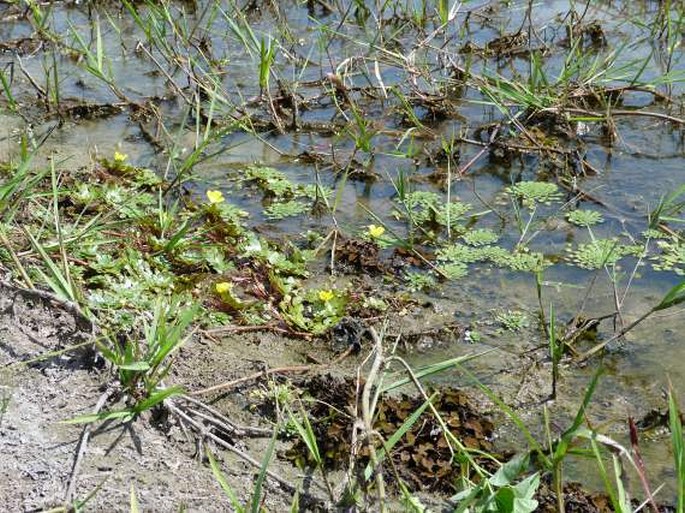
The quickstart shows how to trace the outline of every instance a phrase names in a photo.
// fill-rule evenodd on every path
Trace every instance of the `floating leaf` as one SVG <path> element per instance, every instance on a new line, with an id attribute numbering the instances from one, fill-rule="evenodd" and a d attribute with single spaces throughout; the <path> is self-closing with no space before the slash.
<path id="1" fill-rule="evenodd" d="M 657 241 L 657 245 L 663 253 L 653 258 L 657 261 L 653 265 L 653 269 L 660 271 L 672 271 L 679 275 L 685 275 L 685 244 L 683 244 L 677 239 L 670 240 L 672 241 L 662 240 Z"/>
<path id="2" fill-rule="evenodd" d="M 291 196 L 293 192 L 294 186 L 287 178 L 284 173 L 273 168 L 262 166 L 250 166 L 246 171 L 245 179 L 253 181 L 263 190 L 272 194 L 277 197 Z"/>
<path id="3" fill-rule="evenodd" d="M 590 270 L 600 269 L 606 265 L 611 265 L 615 264 L 623 257 L 629 255 L 634 255 L 643 249 L 639 246 L 630 246 L 621 244 L 616 238 L 610 239 L 597 239 L 587 243 L 580 244 L 576 250 L 571 250 L 570 253 L 572 262 L 579 267 Z"/>
<path id="4" fill-rule="evenodd" d="M 468 267 L 465 263 L 461 262 L 451 262 L 439 266 L 438 268 L 447 278 L 455 280 L 461 278 L 465 277 L 468 273 Z"/>
<path id="5" fill-rule="evenodd" d="M 566 216 L 567 220 L 571 223 L 578 226 L 584 227 L 588 227 L 593 226 L 600 223 L 604 221 L 603 217 L 600 212 L 589 210 L 575 210 L 570 212 Z"/>
<path id="6" fill-rule="evenodd" d="M 544 182 L 523 181 L 506 188 L 506 191 L 512 196 L 520 200 L 524 206 L 532 209 L 538 203 L 550 205 L 553 202 L 561 200 L 562 196 L 556 184 Z"/>
<path id="7" fill-rule="evenodd" d="M 288 202 L 274 203 L 265 209 L 265 216 L 271 219 L 282 219 L 288 217 L 293 217 L 304 213 L 309 210 L 309 205 L 299 201 L 286 201 Z"/>
<path id="8" fill-rule="evenodd" d="M 468 232 L 462 236 L 462 239 L 468 244 L 472 246 L 481 246 L 488 245 L 496 243 L 499 237 L 494 231 L 487 229 L 477 229 Z"/>

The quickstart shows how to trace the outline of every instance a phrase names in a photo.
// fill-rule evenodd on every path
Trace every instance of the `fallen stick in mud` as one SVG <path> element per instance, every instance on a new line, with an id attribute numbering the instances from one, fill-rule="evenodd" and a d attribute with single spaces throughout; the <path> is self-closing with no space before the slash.
<path id="1" fill-rule="evenodd" d="M 67 484 L 67 488 L 65 494 L 65 504 L 71 504 L 73 502 L 80 465 L 86 452 L 91 429 L 93 423 L 87 423 L 83 427 L 76 450 L 75 457 Z M 99 414 L 107 401 L 114 393 L 114 389 L 108 388 L 100 397 L 95 406 L 92 412 L 93 416 Z"/>
<path id="2" fill-rule="evenodd" d="M 249 455 L 210 431 L 208 429 L 185 412 L 171 400 L 167 400 L 165 403 L 166 408 L 173 414 L 184 421 L 194 429 L 199 436 L 210 439 L 216 444 L 233 453 L 256 468 L 261 469 L 263 464 L 256 460 Z M 293 494 L 299 493 L 314 505 L 323 505 L 327 502 L 325 500 L 312 494 L 311 492 L 307 493 L 298 490 L 296 486 L 268 469 L 264 469 L 266 475 L 276 482 L 289 493 Z"/>
<path id="3" fill-rule="evenodd" d="M 351 347 L 344 352 L 329 364 L 323 364 L 303 365 L 279 367 L 265 370 L 240 378 L 215 385 L 199 390 L 190 393 L 190 395 L 203 395 L 209 393 L 234 387 L 246 382 L 254 380 L 271 375 L 280 374 L 293 374 L 306 373 L 310 371 L 329 367 L 338 363 L 348 356 L 355 348 Z"/>

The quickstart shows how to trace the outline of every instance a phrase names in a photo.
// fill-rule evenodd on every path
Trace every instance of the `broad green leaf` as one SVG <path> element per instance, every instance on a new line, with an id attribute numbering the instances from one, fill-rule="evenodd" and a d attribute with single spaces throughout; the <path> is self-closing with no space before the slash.
<path id="1" fill-rule="evenodd" d="M 529 463 L 529 453 L 519 453 L 512 458 L 500 467 L 497 471 L 489 480 L 490 484 L 496 487 L 501 487 L 506 486 L 515 481 L 517 477 L 527 470 Z"/>

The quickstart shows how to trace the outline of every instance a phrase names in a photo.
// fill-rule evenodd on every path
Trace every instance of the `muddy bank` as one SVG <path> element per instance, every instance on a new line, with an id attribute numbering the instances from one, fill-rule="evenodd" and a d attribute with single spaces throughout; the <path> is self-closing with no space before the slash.
<path id="1" fill-rule="evenodd" d="M 67 504 L 75 505 L 84 502 L 84 511 L 130 511 L 131 489 L 135 491 L 142 511 L 228 511 L 230 504 L 203 459 L 197 440 L 186 435 L 176 421 L 165 422 L 153 410 L 129 423 L 110 421 L 93 425 L 78 471 L 72 474 L 82 433 L 81 425 L 69 425 L 62 422 L 91 412 L 107 387 L 113 385 L 111 373 L 97 357 L 93 349 L 91 335 L 80 320 L 57 304 L 9 287 L 0 286 L 0 350 L 2 409 L 0 416 L 0 482 L 0 501 L 5 511 L 41 511 Z M 246 498 L 252 487 L 255 470 L 236 460 L 229 460 L 227 478 L 241 498 Z M 265 495 L 265 507 L 275 511 L 285 509 L 286 499 L 276 488 Z M 187 353 L 202 351 L 193 340 L 187 347 Z M 250 450 L 260 454 L 260 442 L 251 440 Z M 68 350 L 73 345 L 82 345 L 80 349 Z M 72 500 L 66 501 L 69 489 Z"/>
<path id="2" fill-rule="evenodd" d="M 85 500 L 86 511 L 129 511 L 132 488 L 143 511 L 228 511 L 231 505 L 208 466 L 206 450 L 216 453 L 225 477 L 243 503 L 249 502 L 261 458 L 269 450 L 269 441 L 277 425 L 283 426 L 278 395 L 292 404 L 305 404 L 324 458 L 327 479 L 338 485 L 348 481 L 350 471 L 362 474 L 368 463 L 368 450 L 353 445 L 352 430 L 366 375 L 357 375 L 371 347 L 363 336 L 361 351 L 340 353 L 339 341 L 292 339 L 266 332 L 248 331 L 218 338 L 197 332 L 176 355 L 168 383 L 182 385 L 189 395 L 176 397 L 126 423 L 114 420 L 92 424 L 87 445 L 82 444 L 82 426 L 62 423 L 92 411 L 105 392 L 116 386 L 109 371 L 93 349 L 91 327 L 83 318 L 46 294 L 0 286 L 0 355 L 3 407 L 0 419 L 1 479 L 0 500 L 11 511 L 40 511 Z M 385 467 L 391 497 L 398 493 L 393 476 L 396 471 L 418 499 L 435 511 L 449 511 L 459 466 L 453 464 L 438 421 L 426 412 L 398 443 Z M 289 431 L 280 431 L 262 502 L 267 511 L 285 511 L 294 499 L 290 484 L 301 490 L 302 511 L 319 511 L 331 508 L 326 489 L 302 440 Z M 466 446 L 494 456 L 499 438 L 513 439 L 505 418 L 491 403 L 474 393 L 438 388 L 435 405 L 441 417 Z M 416 392 L 406 395 L 409 385 L 387 395 L 377 411 L 375 426 L 385 439 L 390 439 L 413 413 L 426 405 Z M 429 328 L 404 335 L 405 352 L 424 351 L 428 338 L 434 347 L 463 349 L 465 344 L 452 329 Z M 589 493 L 576 485 L 566 486 L 568 511 L 611 511 L 605 495 Z M 553 492 L 544 482 L 536 496 L 542 511 L 553 511 L 556 504 Z M 368 502 L 374 504 L 372 490 L 360 490 Z M 510 447 L 498 455 L 504 462 L 513 454 Z M 104 405 L 110 411 L 124 406 L 114 401 Z M 412 323 L 405 319 L 395 324 L 408 330 Z M 530 411 L 530 401 L 517 410 L 522 415 Z M 414 316 L 414 327 L 422 316 Z"/>

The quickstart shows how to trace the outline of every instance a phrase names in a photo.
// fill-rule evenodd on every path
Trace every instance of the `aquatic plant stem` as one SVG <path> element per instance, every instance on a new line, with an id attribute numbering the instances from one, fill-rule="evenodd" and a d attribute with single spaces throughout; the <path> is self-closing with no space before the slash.
<path id="1" fill-rule="evenodd" d="M 595 346 L 578 356 L 576 360 L 578 363 L 582 363 L 596 354 L 609 344 L 622 337 L 631 330 L 650 316 L 657 311 L 657 308 L 652 308 L 637 319 L 607 340 L 595 345 Z"/>
<path id="2" fill-rule="evenodd" d="M 630 415 L 628 419 L 631 447 L 635 470 L 636 470 L 641 484 L 649 502 L 650 506 L 654 513 L 659 513 L 659 508 L 655 500 L 654 495 L 649 484 L 647 476 L 647 470 L 644 463 L 639 446 L 639 441 L 637 429 L 633 418 Z"/>
<path id="3" fill-rule="evenodd" d="M 649 117 L 660 119 L 681 125 L 685 125 L 685 119 L 658 112 L 648 111 L 616 110 L 612 110 L 608 112 L 614 116 L 626 116 Z M 563 107 L 561 108 L 552 107 L 550 108 L 542 109 L 541 112 L 553 112 L 558 113 L 565 112 L 573 114 L 579 114 L 585 116 L 590 116 L 598 118 L 607 118 L 606 114 L 594 111 L 584 109 Z"/>

